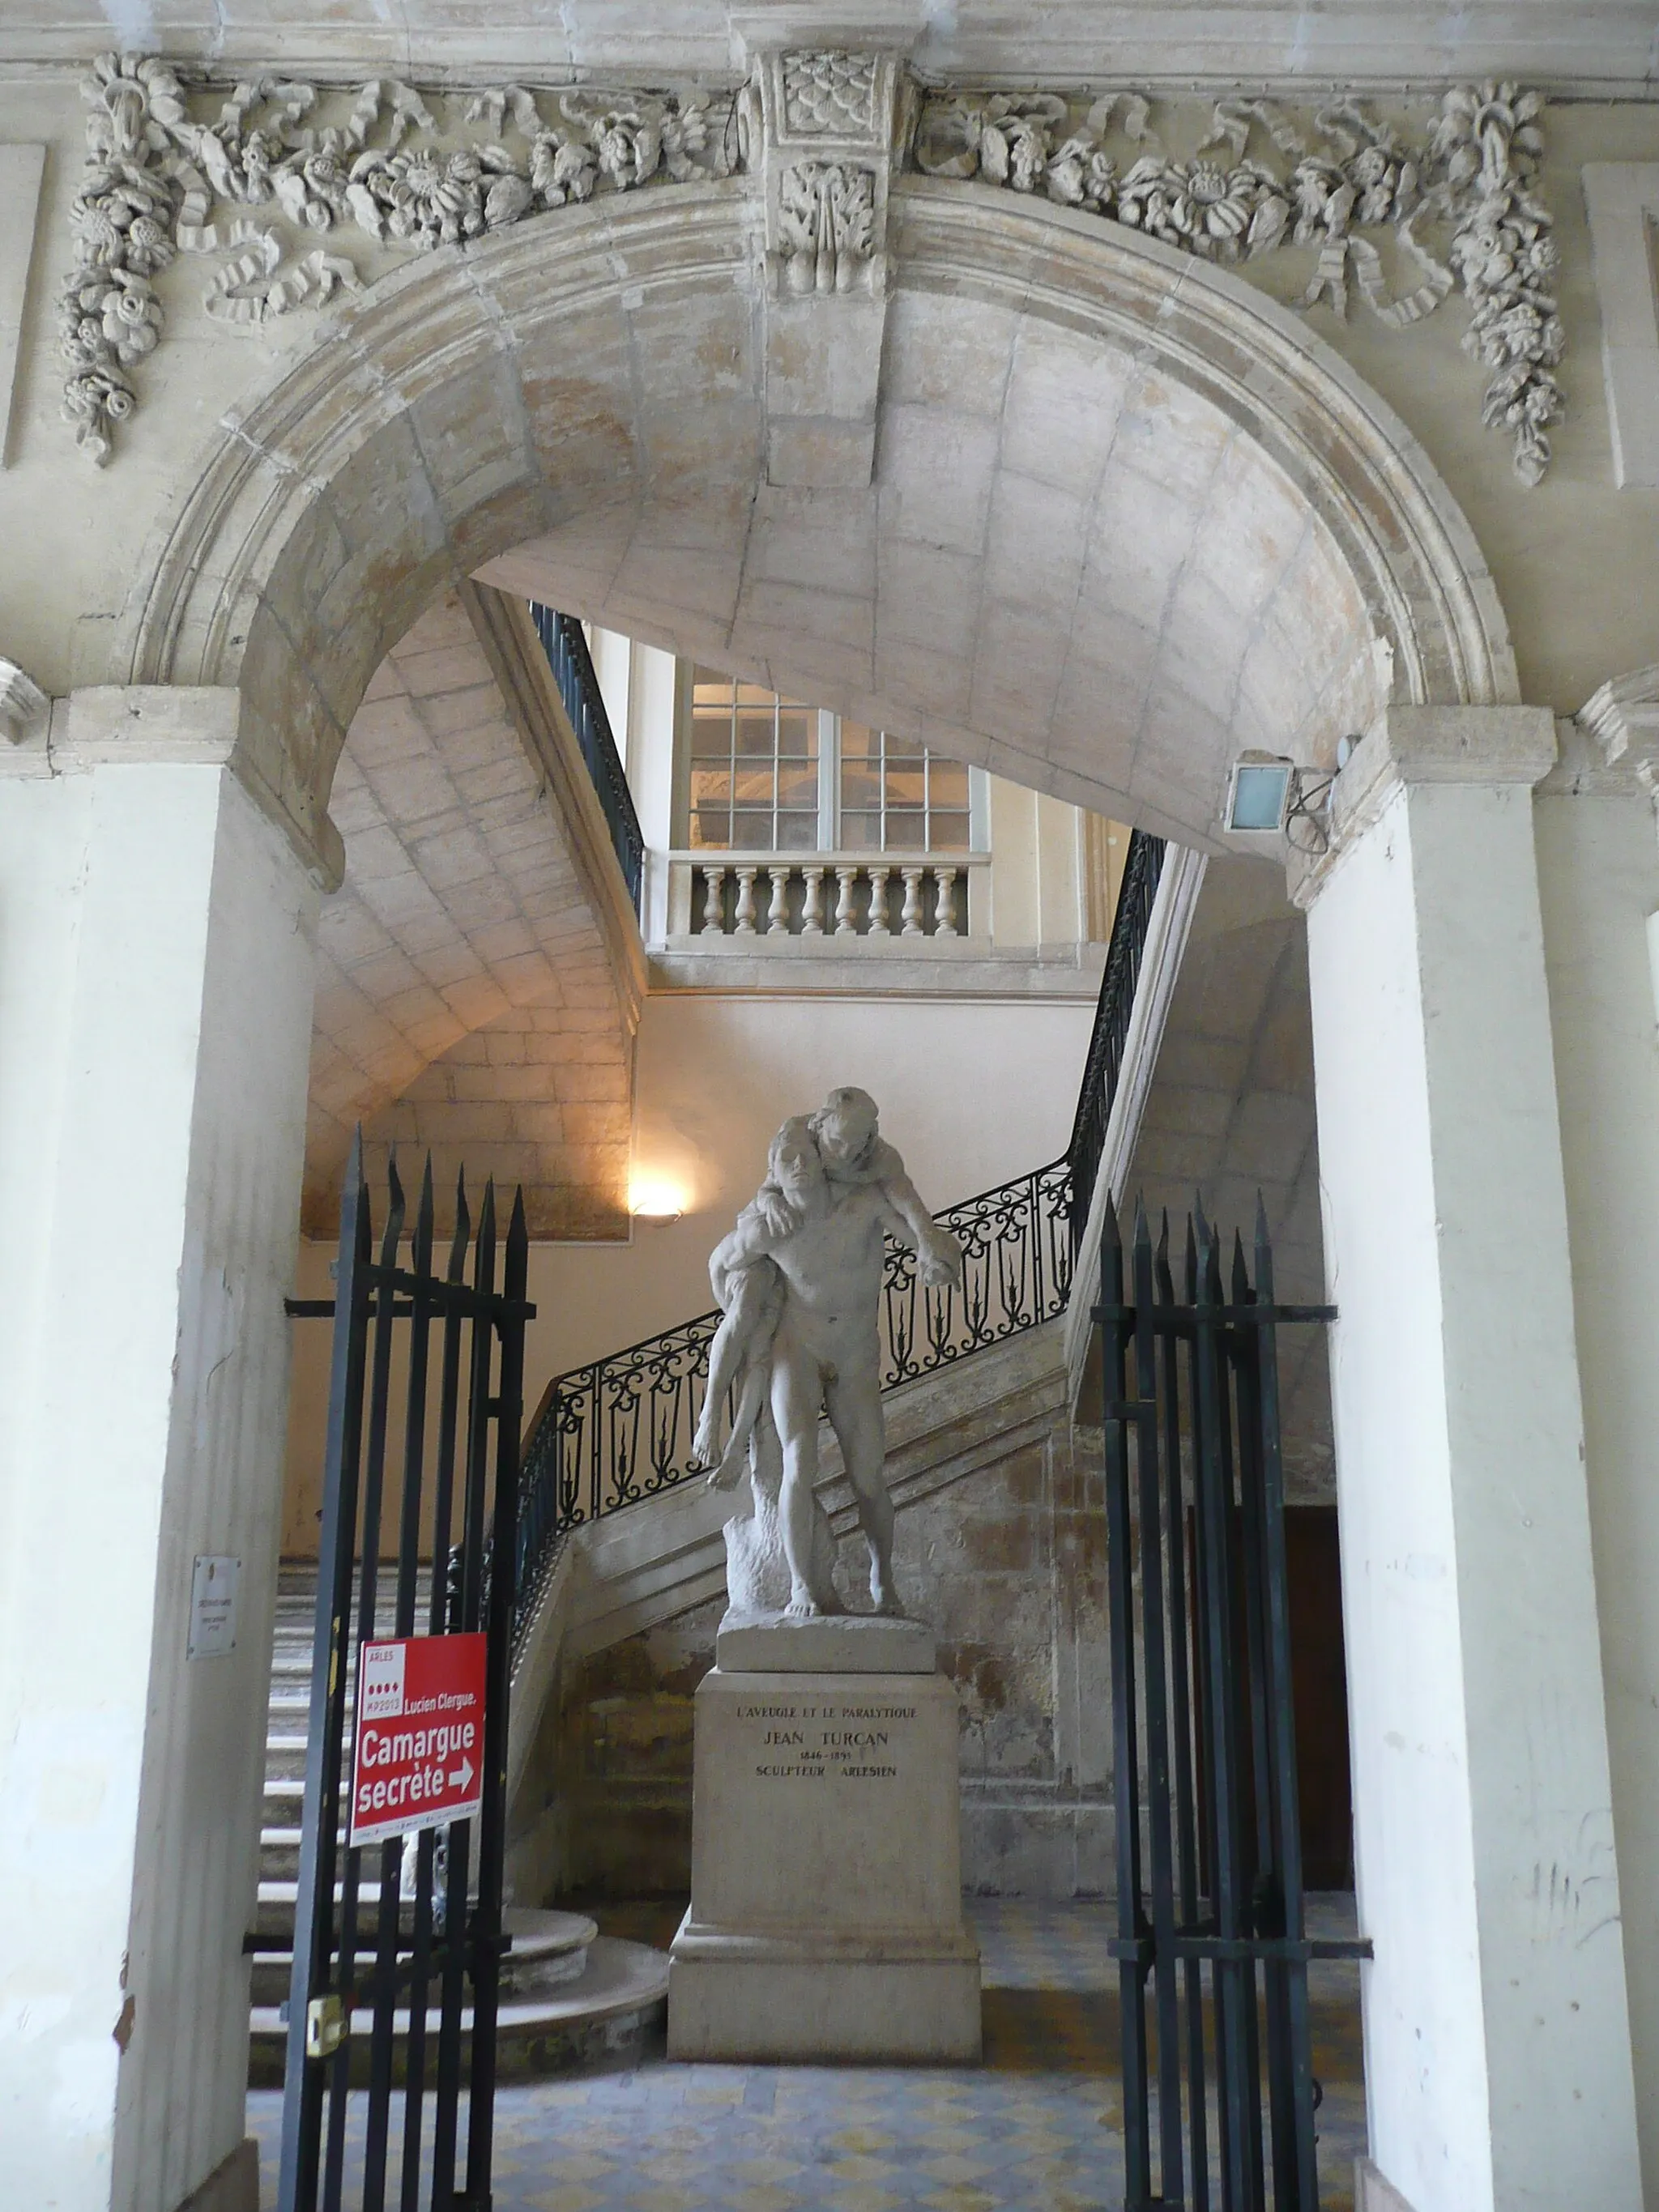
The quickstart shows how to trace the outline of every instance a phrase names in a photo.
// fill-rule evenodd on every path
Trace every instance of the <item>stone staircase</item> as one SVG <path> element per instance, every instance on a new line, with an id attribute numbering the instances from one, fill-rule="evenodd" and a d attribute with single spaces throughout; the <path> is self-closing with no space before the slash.
<path id="1" fill-rule="evenodd" d="M 504 1917 L 513 1944 L 504 1962 L 497 2045 L 498 2069 L 504 2080 L 548 2075 L 599 2062 L 616 2063 L 643 2048 L 665 2016 L 668 1960 L 645 1945 L 601 1936 L 592 1921 L 580 1915 L 510 1905 Z M 269 1705 L 255 1933 L 258 1946 L 252 1962 L 250 2081 L 258 2086 L 280 2086 L 283 2073 L 300 1850 L 317 1581 L 315 1565 L 285 1561 L 279 1576 Z M 362 1941 L 372 1942 L 380 1893 L 377 1852 L 368 1854 L 358 1891 Z M 353 2036 L 365 2063 L 371 2014 L 354 2014 Z M 424 1621 L 430 1589 L 429 1572 L 422 1570 L 416 1618 Z M 356 1669 L 354 1645 L 347 1690 L 348 1736 Z M 399 2053 L 407 2029 L 407 2014 L 397 2014 Z M 428 2039 L 436 2038 L 436 2010 L 428 2013 Z"/>

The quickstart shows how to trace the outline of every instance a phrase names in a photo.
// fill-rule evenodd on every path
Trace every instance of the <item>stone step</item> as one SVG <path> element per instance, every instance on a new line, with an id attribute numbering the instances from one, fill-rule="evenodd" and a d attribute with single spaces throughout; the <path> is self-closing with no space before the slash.
<path id="1" fill-rule="evenodd" d="M 294 1877 L 270 1878 L 261 1874 L 258 1885 L 253 1931 L 261 1938 L 276 1937 L 291 1942 L 297 1900 L 297 1882 Z M 357 1887 L 360 1913 L 378 1905 L 380 1884 L 377 1877 L 366 1873 Z M 337 1905 L 343 1899 L 343 1887 L 337 1881 L 333 1891 Z"/>
<path id="2" fill-rule="evenodd" d="M 267 1737 L 265 1765 L 266 1779 L 303 1780 L 307 1750 L 307 1739 L 304 1730 L 295 1730 L 285 1719 L 279 1728 L 273 1730 Z"/>
<path id="3" fill-rule="evenodd" d="M 508 1906 L 502 1917 L 513 1947 L 503 1958 L 503 1990 L 545 1995 L 562 1984 L 579 1980 L 586 1968 L 588 1949 L 599 1934 L 596 1923 L 583 1914 Z M 252 1966 L 252 2000 L 255 2007 L 285 2003 L 293 1968 L 291 1949 L 261 1951 L 254 1955 Z M 410 1956 L 412 1910 L 405 1904 L 401 1913 L 403 1941 L 399 1944 L 399 1957 Z M 362 1958 L 372 1960 L 375 1946 L 373 1918 L 359 1936 Z"/>
<path id="4" fill-rule="evenodd" d="M 660 2045 L 665 2017 L 669 1963 L 668 1954 L 623 1939 L 596 1936 L 587 1947 L 585 1966 L 578 1978 L 517 1989 L 503 1998 L 497 2018 L 497 2076 L 503 2081 L 532 2079 L 599 2065 L 629 2069 Z M 259 2087 L 282 2085 L 288 2031 L 278 2005 L 254 2006 L 251 2017 L 250 2084 Z M 373 2014 L 362 2009 L 353 2014 L 350 2071 L 353 2082 L 367 2081 Z M 394 2014 L 394 2078 L 402 2079 L 409 2017 L 406 2010 Z M 432 2078 L 440 2015 L 433 2009 L 427 2014 L 427 2078 Z M 471 2010 L 463 2014 L 463 2052 L 470 2045 Z"/>

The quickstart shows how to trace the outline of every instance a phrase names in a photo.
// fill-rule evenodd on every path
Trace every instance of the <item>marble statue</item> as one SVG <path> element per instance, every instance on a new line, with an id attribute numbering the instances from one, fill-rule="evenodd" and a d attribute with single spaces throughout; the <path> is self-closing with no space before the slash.
<path id="1" fill-rule="evenodd" d="M 883 1615 L 902 1614 L 892 1573 L 892 1507 L 885 1483 L 878 1325 L 886 1234 L 917 1251 L 923 1283 L 943 1287 L 960 1275 L 960 1245 L 928 1215 L 895 1148 L 880 1137 L 876 1104 L 861 1089 L 838 1088 L 816 1114 L 787 1121 L 771 1145 L 767 1180 L 710 1258 L 711 1279 L 724 1316 L 711 1349 L 709 1385 L 693 1449 L 714 1486 L 731 1487 L 748 1468 L 755 1501 L 751 1522 L 728 1528 L 728 1594 L 734 1610 L 781 1610 L 795 1620 L 841 1610 L 833 1580 L 834 1541 L 816 1492 L 818 1418 L 825 1413 L 841 1447 L 870 1552 L 872 1604 Z M 738 1395 L 730 1440 L 720 1448 L 720 1413 L 733 1388 Z"/>

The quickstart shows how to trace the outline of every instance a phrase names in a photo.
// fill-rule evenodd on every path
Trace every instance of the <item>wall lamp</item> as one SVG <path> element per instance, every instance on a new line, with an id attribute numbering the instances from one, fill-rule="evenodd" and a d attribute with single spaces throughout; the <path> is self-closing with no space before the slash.
<path id="1" fill-rule="evenodd" d="M 1226 830 L 1235 832 L 1279 834 L 1285 830 L 1297 780 L 1297 769 L 1290 759 L 1246 754 L 1235 762 L 1231 772 L 1224 821 Z"/>
<path id="2" fill-rule="evenodd" d="M 677 1186 L 659 1178 L 642 1178 L 630 1184 L 629 1209 L 632 1218 L 644 1224 L 655 1227 L 667 1227 L 679 1221 L 686 1209 L 686 1194 Z"/>
<path id="3" fill-rule="evenodd" d="M 1316 854 L 1328 849 L 1329 836 L 1327 819 L 1334 779 L 1359 741 L 1357 736 L 1344 736 L 1336 750 L 1337 770 L 1328 774 L 1304 769 L 1286 757 L 1252 752 L 1239 756 L 1231 771 L 1222 824 L 1230 833 L 1282 835 L 1299 850 Z"/>

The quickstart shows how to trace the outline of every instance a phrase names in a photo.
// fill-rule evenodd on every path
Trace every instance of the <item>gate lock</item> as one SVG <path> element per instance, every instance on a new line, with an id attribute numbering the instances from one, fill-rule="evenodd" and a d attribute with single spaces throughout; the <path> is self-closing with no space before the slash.
<path id="1" fill-rule="evenodd" d="M 345 2009 L 340 1995 L 331 1993 L 312 1999 L 307 2005 L 306 2021 L 306 2055 L 308 2059 L 327 2058 L 336 2052 L 345 2039 L 347 2032 Z"/>

